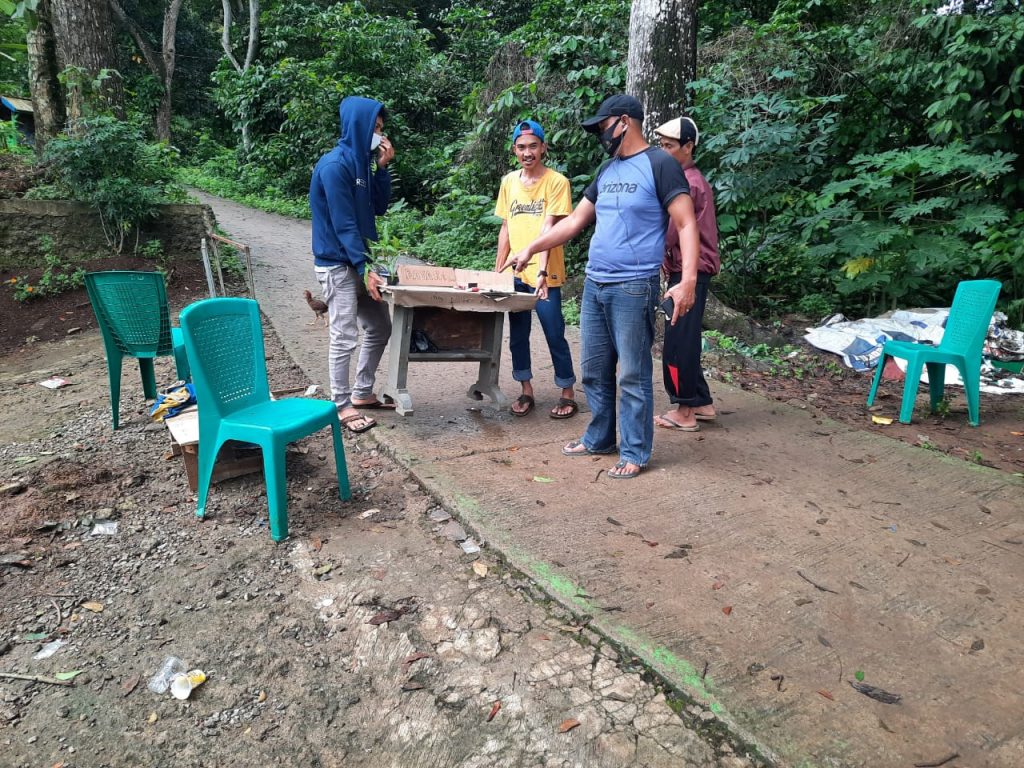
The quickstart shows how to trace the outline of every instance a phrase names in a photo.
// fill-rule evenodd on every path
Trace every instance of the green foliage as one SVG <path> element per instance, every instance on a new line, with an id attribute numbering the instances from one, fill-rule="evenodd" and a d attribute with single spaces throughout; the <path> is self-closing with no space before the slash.
<path id="1" fill-rule="evenodd" d="M 111 117 L 104 116 L 82 120 L 76 136 L 61 136 L 47 144 L 45 159 L 53 168 L 57 192 L 69 198 L 84 202 L 97 209 L 108 244 L 118 253 L 124 249 L 127 237 L 143 221 L 156 216 L 156 206 L 171 195 L 169 165 L 174 152 L 165 146 L 146 143 L 140 129 Z"/>
<path id="2" fill-rule="evenodd" d="M 44 258 L 44 271 L 34 284 L 25 276 L 13 278 L 7 281 L 13 292 L 14 300 L 21 302 L 56 295 L 79 288 L 84 285 L 85 269 L 74 264 L 55 252 L 52 238 L 44 236 L 39 239 Z"/>
<path id="3" fill-rule="evenodd" d="M 486 195 L 473 195 L 461 190 L 453 190 L 442 197 L 431 215 L 424 220 L 419 230 L 420 242 L 412 249 L 416 256 L 430 263 L 442 266 L 470 269 L 493 269 L 500 221 L 493 213 L 494 199 Z"/>

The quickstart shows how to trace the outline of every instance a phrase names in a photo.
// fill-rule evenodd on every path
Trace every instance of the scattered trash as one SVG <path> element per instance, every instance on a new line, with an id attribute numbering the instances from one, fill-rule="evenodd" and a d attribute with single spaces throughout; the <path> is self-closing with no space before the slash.
<path id="1" fill-rule="evenodd" d="M 452 520 L 445 525 L 440 531 L 441 535 L 450 540 L 456 542 L 460 542 L 466 540 L 468 536 L 464 528 L 456 521 Z"/>
<path id="2" fill-rule="evenodd" d="M 96 523 L 91 531 L 90 535 L 116 535 L 118 530 L 118 523 L 115 521 L 102 521 Z"/>
<path id="3" fill-rule="evenodd" d="M 472 566 L 474 571 L 478 577 L 483 578 L 487 576 L 488 571 L 488 567 L 486 564 L 479 561 L 475 561 Z"/>
<path id="4" fill-rule="evenodd" d="M 876 415 L 872 415 L 871 420 L 873 424 L 889 426 L 893 423 L 894 419 L 890 417 L 884 417 Z"/>
<path id="5" fill-rule="evenodd" d="M 578 720 L 570 718 L 563 721 L 560 725 L 558 729 L 559 733 L 565 733 L 570 731 L 574 729 L 580 725 L 580 722 Z"/>
<path id="6" fill-rule="evenodd" d="M 863 681 L 865 678 L 865 673 L 861 670 L 857 670 L 854 675 L 857 681 Z"/>
<path id="7" fill-rule="evenodd" d="M 206 674 L 201 670 L 191 670 L 186 673 L 182 673 L 175 675 L 170 684 L 170 690 L 173 697 L 179 700 L 184 700 L 188 699 L 192 691 L 206 681 Z"/>
<path id="8" fill-rule="evenodd" d="M 47 389 L 56 390 L 68 385 L 69 382 L 65 379 L 60 377 L 52 377 L 39 382 L 39 384 Z"/>
<path id="9" fill-rule="evenodd" d="M 555 481 L 551 478 L 540 476 L 535 476 L 532 478 L 533 482 L 542 483 L 551 483 Z"/>
<path id="10" fill-rule="evenodd" d="M 185 662 L 176 657 L 169 656 L 164 659 L 159 669 L 150 679 L 147 684 L 147 688 L 151 691 L 158 694 L 166 693 L 169 688 L 174 677 L 177 675 L 185 672 L 187 668 Z"/>
<path id="11" fill-rule="evenodd" d="M 360 519 L 367 519 L 380 512 L 380 508 L 371 508 L 361 513 L 359 516 Z"/>
<path id="12" fill-rule="evenodd" d="M 263 703 L 267 700 L 268 696 L 266 691 L 261 690 L 257 697 L 257 703 Z"/>
<path id="13" fill-rule="evenodd" d="M 462 550 L 467 554 L 478 554 L 481 550 L 480 546 L 471 538 L 467 538 L 466 540 L 460 543 Z"/>
<path id="14" fill-rule="evenodd" d="M 34 642 L 41 641 L 48 637 L 50 633 L 44 632 L 39 632 L 37 633 L 32 633 L 26 634 L 22 636 L 22 640 L 28 642 Z"/>
<path id="15" fill-rule="evenodd" d="M 311 397 L 317 393 L 319 389 L 319 386 L 315 384 L 310 384 L 304 391 L 303 395 L 306 397 Z"/>
<path id="16" fill-rule="evenodd" d="M 834 701 L 834 697 L 832 693 L 825 689 L 820 689 L 816 692 L 823 697 L 831 701 Z"/>
<path id="17" fill-rule="evenodd" d="M 57 639 L 48 643 L 41 648 L 33 657 L 34 660 L 40 660 L 48 658 L 54 655 L 62 647 L 67 644 L 67 641 L 61 639 Z"/>
<path id="18" fill-rule="evenodd" d="M 862 682 L 848 681 L 854 689 L 868 697 L 886 704 L 898 704 L 901 700 L 901 695 L 889 692 Z"/>

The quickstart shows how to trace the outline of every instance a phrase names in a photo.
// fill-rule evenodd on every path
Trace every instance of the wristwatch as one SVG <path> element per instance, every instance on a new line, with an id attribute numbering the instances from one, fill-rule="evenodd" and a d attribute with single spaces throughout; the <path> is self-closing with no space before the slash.
<path id="1" fill-rule="evenodd" d="M 543 270 L 539 270 L 537 274 L 538 277 L 547 277 L 548 275 L 547 271 Z"/>

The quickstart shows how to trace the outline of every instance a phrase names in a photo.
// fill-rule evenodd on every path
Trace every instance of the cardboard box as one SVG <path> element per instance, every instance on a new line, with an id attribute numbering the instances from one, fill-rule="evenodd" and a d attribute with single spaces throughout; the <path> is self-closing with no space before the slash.
<path id="1" fill-rule="evenodd" d="M 194 492 L 198 490 L 198 453 L 199 435 L 198 410 L 193 406 L 181 413 L 164 421 L 169 430 L 171 438 L 171 454 L 182 456 L 189 489 Z M 212 474 L 211 483 L 263 471 L 262 453 L 258 446 L 229 440 L 221 449 Z"/>
<path id="2" fill-rule="evenodd" d="M 515 292 L 512 272 L 499 273 L 491 271 L 467 270 L 417 265 L 400 265 L 398 269 L 399 285 L 383 288 L 397 306 L 412 307 L 427 307 L 475 312 L 501 312 L 531 310 L 536 305 L 537 297 L 532 294 Z"/>

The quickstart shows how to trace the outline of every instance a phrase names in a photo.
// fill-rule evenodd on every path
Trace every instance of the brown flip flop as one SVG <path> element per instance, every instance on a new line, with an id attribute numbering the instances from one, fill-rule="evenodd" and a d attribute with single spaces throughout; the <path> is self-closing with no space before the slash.
<path id="1" fill-rule="evenodd" d="M 365 432 L 377 426 L 377 422 L 370 417 L 360 414 L 352 414 L 348 416 L 340 419 L 340 423 L 349 431 L 353 433 L 358 434 Z M 363 426 L 358 428 L 351 426 L 351 423 L 359 420 L 363 420 L 367 423 Z"/>
<path id="2" fill-rule="evenodd" d="M 510 409 L 513 415 L 519 417 L 525 416 L 533 410 L 535 403 L 534 397 L 523 394 L 518 397 L 515 404 L 521 406 L 526 406 L 526 409 L 522 411 L 517 411 L 513 409 Z"/>
<path id="3" fill-rule="evenodd" d="M 352 406 L 359 409 L 372 410 L 392 410 L 397 408 L 397 404 L 393 403 L 386 403 L 376 398 L 372 401 L 364 403 L 352 401 Z"/>
<path id="4" fill-rule="evenodd" d="M 560 398 L 556 406 L 549 413 L 550 418 L 555 419 L 567 419 L 575 416 L 579 409 L 578 403 L 575 400 L 567 398 Z M 561 414 L 556 411 L 560 408 L 568 406 L 572 409 L 567 413 Z"/>

